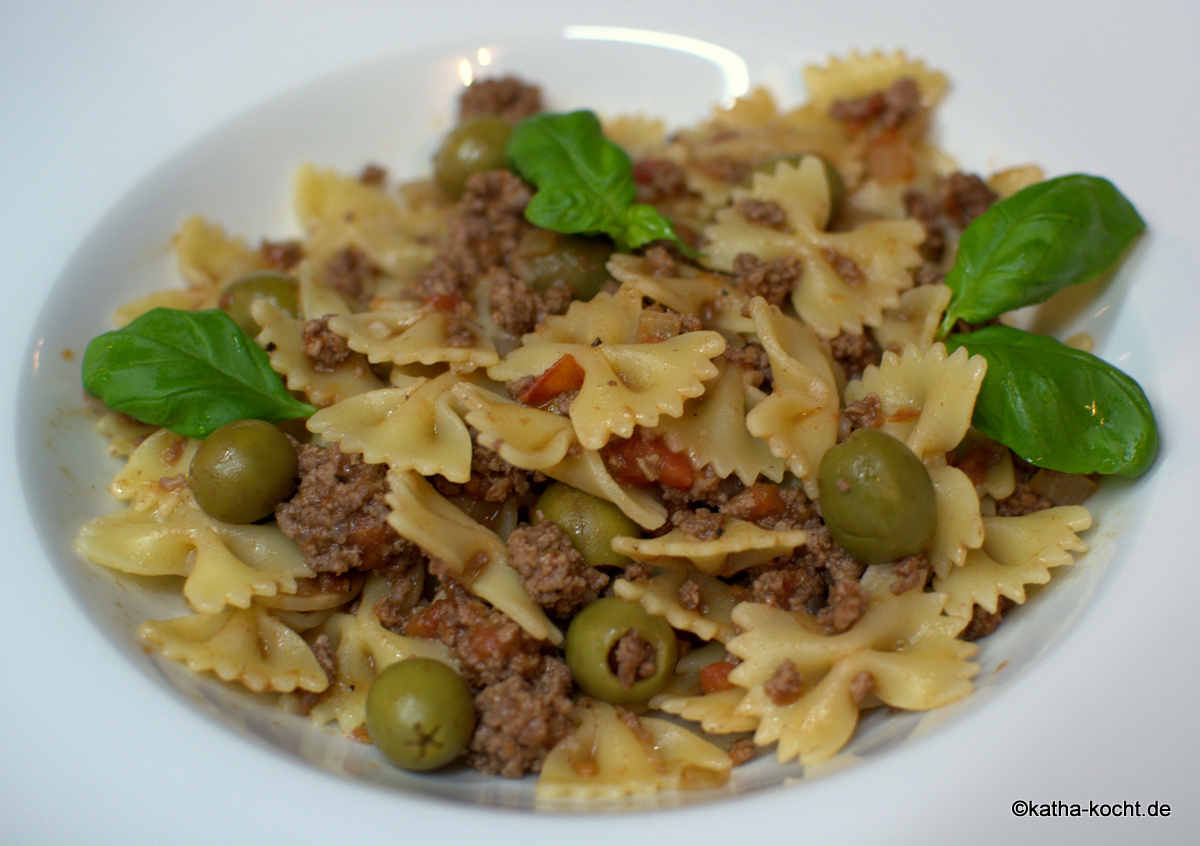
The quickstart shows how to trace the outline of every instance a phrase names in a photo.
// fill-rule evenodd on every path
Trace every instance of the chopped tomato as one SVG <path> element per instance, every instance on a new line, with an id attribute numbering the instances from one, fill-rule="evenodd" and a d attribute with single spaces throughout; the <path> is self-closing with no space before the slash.
<path id="1" fill-rule="evenodd" d="M 545 405 L 562 393 L 579 390 L 584 383 L 585 372 L 570 354 L 565 354 L 537 377 L 518 395 L 518 399 L 525 405 L 540 407 Z"/>
<path id="2" fill-rule="evenodd" d="M 734 686 L 727 678 L 734 667 L 733 663 L 726 661 L 719 661 L 708 664 L 700 670 L 699 677 L 700 688 L 703 693 L 708 694 L 730 690 Z"/>
<path id="3" fill-rule="evenodd" d="M 786 506 L 778 486 L 771 484 L 757 483 L 745 489 L 741 496 L 746 498 L 748 507 L 745 519 L 753 522 L 768 516 L 780 513 Z"/>
<path id="4" fill-rule="evenodd" d="M 694 473 L 690 460 L 686 455 L 671 450 L 661 438 L 647 440 L 637 437 L 610 441 L 602 450 L 606 465 L 615 480 L 620 484 L 640 487 L 659 483 L 667 487 L 682 489 L 690 488 L 694 480 Z"/>
<path id="5" fill-rule="evenodd" d="M 447 314 L 457 314 L 465 302 L 461 295 L 453 294 L 431 294 L 423 299 L 423 304 L 427 306 L 431 306 L 438 311 Z"/>

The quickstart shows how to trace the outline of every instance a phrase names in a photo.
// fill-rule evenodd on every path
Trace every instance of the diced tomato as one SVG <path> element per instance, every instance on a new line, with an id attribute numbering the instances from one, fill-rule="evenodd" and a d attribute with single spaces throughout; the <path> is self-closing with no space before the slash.
<path id="1" fill-rule="evenodd" d="M 708 664 L 700 670 L 699 677 L 700 688 L 703 693 L 708 694 L 731 690 L 734 686 L 727 677 L 734 668 L 733 662 L 725 661 L 719 661 Z"/>
<path id="2" fill-rule="evenodd" d="M 584 371 L 571 354 L 565 354 L 537 377 L 518 395 L 518 399 L 525 405 L 540 407 L 548 403 L 562 393 L 579 390 L 583 384 L 585 376 Z"/>
<path id="3" fill-rule="evenodd" d="M 786 506 L 778 487 L 772 484 L 757 483 L 745 489 L 742 496 L 748 499 L 748 507 L 745 519 L 753 522 L 768 516 L 780 513 Z"/>
<path id="4" fill-rule="evenodd" d="M 457 314 L 465 302 L 462 296 L 455 294 L 433 294 L 423 298 L 423 304 L 427 306 L 431 306 L 438 311 L 447 314 Z"/>
<path id="5" fill-rule="evenodd" d="M 669 448 L 661 438 L 647 440 L 637 437 L 610 441 L 602 450 L 606 465 L 615 480 L 620 484 L 641 487 L 659 483 L 667 487 L 682 489 L 690 488 L 694 480 L 694 471 L 688 457 Z"/>

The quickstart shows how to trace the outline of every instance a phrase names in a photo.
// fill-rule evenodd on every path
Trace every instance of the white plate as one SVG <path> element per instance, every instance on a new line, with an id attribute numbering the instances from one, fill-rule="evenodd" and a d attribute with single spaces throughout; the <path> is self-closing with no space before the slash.
<path id="1" fill-rule="evenodd" d="M 256 98 L 208 98 L 210 121 L 262 100 L 156 166 L 161 149 L 121 156 L 119 143 L 81 139 L 82 150 L 111 156 L 128 181 L 106 189 L 126 194 L 77 247 L 60 242 L 56 283 L 35 322 L 20 326 L 36 340 L 24 354 L 15 438 L 34 527 L 14 525 L 14 561 L 34 570 L 10 596 L 23 597 L 4 651 L 6 687 L 23 704 L 3 728 L 6 793 L 0 799 L 0 834 L 18 842 L 192 839 L 283 840 L 349 829 L 378 836 L 400 824 L 409 837 L 472 819 L 499 843 L 562 835 L 585 842 L 672 832 L 769 832 L 803 809 L 805 832 L 838 831 L 855 839 L 927 841 L 957 830 L 1037 840 L 1059 830 L 1098 840 L 1143 836 L 1165 841 L 1190 829 L 1186 779 L 1198 766 L 1171 738 L 1191 728 L 1181 702 L 1195 695 L 1196 624 L 1187 602 L 1197 586 L 1193 554 L 1175 551 L 1187 521 L 1179 492 L 1196 465 L 1196 446 L 1183 438 L 1197 410 L 1196 377 L 1171 338 L 1184 337 L 1183 314 L 1200 299 L 1184 282 L 1195 266 L 1195 209 L 1169 192 L 1173 180 L 1197 169 L 1171 143 L 1172 131 L 1143 132 L 1169 103 L 1157 87 L 1134 101 L 1128 79 L 1149 78 L 1144 67 L 1129 61 L 1118 73 L 1095 62 L 1117 60 L 1117 35 L 1135 51 L 1148 29 L 1088 28 L 1090 47 L 1033 38 L 1025 61 L 1005 52 L 987 58 L 901 21 L 885 41 L 860 36 L 845 17 L 813 18 L 815 33 L 790 42 L 748 24 L 767 21 L 763 2 L 721 26 L 649 27 L 627 15 L 555 17 L 574 26 L 506 27 L 508 34 L 454 38 L 448 9 L 426 26 L 440 38 L 409 38 L 401 51 L 362 64 L 343 49 L 327 74 L 293 73 L 300 87 L 260 86 Z M 1115 280 L 1073 309 L 1057 330 L 1088 329 L 1099 337 L 1103 354 L 1140 379 L 1158 410 L 1165 446 L 1157 469 L 1135 485 L 1111 485 L 1098 502 L 1093 553 L 984 643 L 979 690 L 970 700 L 928 717 L 868 720 L 847 757 L 794 785 L 762 789 L 786 776 L 768 763 L 741 770 L 731 789 L 747 795 L 647 815 L 535 816 L 494 809 L 529 804 L 529 785 L 474 778 L 412 778 L 378 765 L 374 751 L 307 729 L 211 682 L 145 656 L 129 637 L 154 595 L 80 564 L 69 549 L 74 530 L 87 516 L 112 507 L 102 487 L 115 465 L 102 460 L 79 403 L 77 357 L 89 337 L 105 329 L 111 306 L 162 285 L 170 270 L 163 248 L 182 217 L 197 211 L 248 237 L 287 235 L 286 194 L 293 168 L 304 160 L 350 169 L 377 160 L 399 174 L 419 172 L 446 124 L 464 66 L 478 73 L 514 70 L 545 83 L 553 107 L 650 112 L 689 121 L 750 81 L 771 83 L 786 102 L 800 96 L 798 68 L 832 50 L 903 44 L 950 74 L 956 90 L 942 113 L 945 143 L 973 168 L 1036 160 L 1053 173 L 1088 169 L 1111 177 L 1138 205 L 1152 227 Z M 1010 813 L 1013 801 L 1171 803 L 1171 819 L 1020 820 Z M 147 114 L 128 108 L 82 110 L 92 117 Z M 1019 25 L 995 20 L 987 44 Z M 638 32 L 589 25 L 597 20 L 638 25 Z M 78 814 L 57 812 L 64 789 Z M 11 481 L 5 493 L 16 508 L 21 493 Z M 314 813 L 313 795 L 337 811 Z M 38 160 L 30 142 L 12 152 Z M 27 288 L 5 281 L 12 301 Z M 1100 126 L 1118 104 L 1124 117 Z M 654 32 L 706 37 L 666 40 Z M 173 70 L 175 82 L 199 77 Z"/>

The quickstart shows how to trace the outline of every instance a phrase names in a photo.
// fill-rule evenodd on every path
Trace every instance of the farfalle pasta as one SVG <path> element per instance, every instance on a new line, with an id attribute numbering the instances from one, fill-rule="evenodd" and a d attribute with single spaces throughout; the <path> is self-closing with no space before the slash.
<path id="1" fill-rule="evenodd" d="M 125 416 L 111 393 L 98 395 L 99 431 L 124 464 L 109 486 L 119 508 L 82 526 L 75 546 L 87 561 L 178 589 L 179 615 L 144 622 L 137 634 L 148 651 L 276 700 L 291 716 L 362 741 L 411 730 L 424 746 L 453 742 L 448 757 L 489 775 L 533 778 L 543 806 L 723 787 L 734 768 L 771 755 L 799 772 L 852 744 L 862 713 L 874 709 L 931 710 L 968 696 L 979 668 L 976 642 L 1086 549 L 1088 476 L 1062 473 L 1047 487 L 1042 472 L 975 425 L 989 359 L 956 339 L 976 328 L 945 317 L 960 292 L 945 284 L 962 231 L 996 201 L 1042 179 L 1033 166 L 984 177 L 960 171 L 928 136 L 947 77 L 900 52 L 845 55 L 804 71 L 812 99 L 788 110 L 759 87 L 692 126 L 669 130 L 656 117 L 551 113 L 539 88 L 515 77 L 473 82 L 429 176 L 399 181 L 375 164 L 354 175 L 304 164 L 293 183 L 296 236 L 252 242 L 198 216 L 183 222 L 174 243 L 182 283 L 120 308 L 117 324 L 152 325 L 157 310 L 229 313 L 233 349 L 211 369 L 236 370 L 243 354 L 264 365 L 275 386 L 238 376 L 226 393 L 261 392 L 250 413 L 296 463 L 262 464 L 259 441 L 234 439 L 218 421 L 205 431 Z M 441 725 L 397 725 L 377 679 L 421 660 L 450 666 L 466 693 L 412 689 L 408 697 L 466 696 L 473 723 L 455 735 Z M 523 154 L 554 121 L 590 137 L 578 158 L 603 150 L 605 212 L 577 225 L 594 197 L 561 194 L 553 153 Z M 208 501 L 249 497 L 281 471 L 265 511 L 232 523 L 210 515 Z M 195 472 L 216 442 L 231 462 L 214 494 Z M 852 448 L 871 466 L 859 475 L 827 469 Z M 484 147 L 484 167 L 458 156 L 463 136 Z M 213 407 L 225 400 L 199 383 L 182 387 Z M 387 745 L 383 752 L 402 767 L 416 764 Z M 863 494 L 850 518 L 841 503 Z"/>

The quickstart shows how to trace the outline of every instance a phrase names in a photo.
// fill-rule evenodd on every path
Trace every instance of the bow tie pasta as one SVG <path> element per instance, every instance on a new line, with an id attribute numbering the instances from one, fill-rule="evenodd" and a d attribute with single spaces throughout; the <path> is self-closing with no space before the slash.
<path id="1" fill-rule="evenodd" d="M 305 164 L 295 182 L 296 235 L 254 246 L 197 217 L 184 222 L 174 245 L 182 284 L 121 307 L 116 322 L 152 321 L 157 309 L 226 312 L 232 336 L 264 359 L 302 419 L 271 419 L 298 459 L 270 516 L 251 524 L 222 523 L 191 496 L 200 438 L 179 435 L 172 420 L 133 420 L 105 393 L 98 429 L 126 463 L 110 487 L 122 507 L 83 526 L 76 547 L 89 562 L 177 587 L 179 615 L 140 627 L 145 648 L 276 700 L 291 716 L 356 738 L 416 736 L 436 760 L 510 778 L 535 773 L 540 803 L 721 787 L 734 769 L 767 754 L 799 767 L 839 754 L 867 709 L 931 710 L 970 694 L 977 641 L 1085 549 L 1094 476 L 1037 468 L 973 424 L 990 359 L 948 339 L 941 324 L 954 294 L 946 283 L 961 232 L 998 201 L 1043 178 L 1032 166 L 986 176 L 961 172 L 929 138 L 946 77 L 901 53 L 852 54 L 806 71 L 811 100 L 787 109 L 761 88 L 675 132 L 647 117 L 550 115 L 538 87 L 512 77 L 477 81 L 463 91 L 457 123 L 430 176 L 396 182 L 378 165 L 352 176 Z M 250 441 L 226 449 L 220 496 L 237 498 L 273 469 L 238 470 L 260 446 Z M 569 129 L 590 174 L 546 153 L 524 168 L 520 150 Z M 442 662 L 463 684 L 414 684 L 392 670 L 412 660 Z M 419 700 L 426 723 L 405 724 L 397 698 Z M 828 457 L 854 449 L 853 470 L 827 476 Z M 223 399 L 205 384 L 179 386 L 211 409 Z M 899 546 L 891 541 L 913 522 L 934 527 Z M 443 733 L 447 713 L 473 716 Z M 424 747 L 397 763 L 420 768 Z"/>

